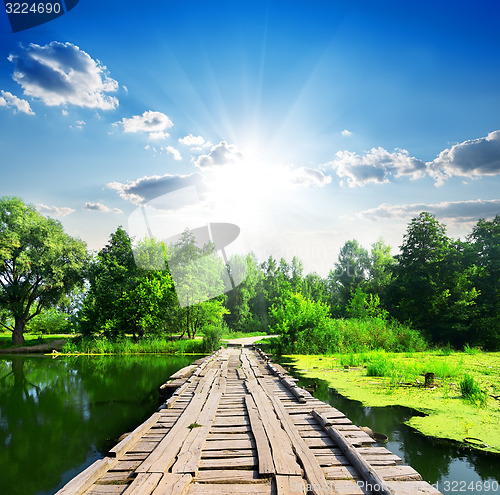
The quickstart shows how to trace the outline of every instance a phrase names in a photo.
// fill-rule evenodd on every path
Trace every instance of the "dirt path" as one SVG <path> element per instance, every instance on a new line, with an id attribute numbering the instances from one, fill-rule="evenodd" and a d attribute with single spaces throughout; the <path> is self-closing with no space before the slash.
<path id="1" fill-rule="evenodd" d="M 278 337 L 278 335 L 263 335 L 265 336 L 249 337 L 240 338 L 225 340 L 227 339 L 223 339 L 223 341 L 229 343 L 229 344 L 246 345 L 252 344 L 262 339 L 264 339 L 274 337 Z"/>
<path id="2" fill-rule="evenodd" d="M 41 344 L 32 346 L 25 346 L 12 348 L 2 349 L 1 348 L 0 353 L 5 354 L 20 354 L 43 353 L 49 353 L 53 351 L 53 350 L 60 351 L 66 342 L 66 339 L 60 339 L 45 344 Z"/>

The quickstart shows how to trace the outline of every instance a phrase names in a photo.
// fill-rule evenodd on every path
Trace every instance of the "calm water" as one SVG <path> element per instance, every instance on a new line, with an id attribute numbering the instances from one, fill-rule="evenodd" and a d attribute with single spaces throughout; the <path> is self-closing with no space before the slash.
<path id="1" fill-rule="evenodd" d="M 424 480 L 434 485 L 443 493 L 448 494 L 475 495 L 481 493 L 500 494 L 500 457 L 476 453 L 456 446 L 450 443 L 439 442 L 419 434 L 404 424 L 415 412 L 407 408 L 395 406 L 389 407 L 363 407 L 360 402 L 347 399 L 329 387 L 326 381 L 301 378 L 297 370 L 290 366 L 291 374 L 300 379 L 297 385 L 309 387 L 314 381 L 317 385 L 314 396 L 340 410 L 357 425 L 370 427 L 373 431 L 383 433 L 390 439 L 384 446 L 402 458 L 405 464 L 410 465 L 419 472 Z"/>
<path id="2" fill-rule="evenodd" d="M 121 434 L 131 431 L 153 413 L 158 407 L 158 388 L 171 374 L 195 360 L 194 356 L 184 357 L 158 356 L 149 355 L 126 357 L 109 356 L 93 357 L 81 356 L 77 357 L 23 356 L 0 356 L 0 495 L 46 495 L 53 494 L 81 470 L 100 458 L 114 445 Z"/>

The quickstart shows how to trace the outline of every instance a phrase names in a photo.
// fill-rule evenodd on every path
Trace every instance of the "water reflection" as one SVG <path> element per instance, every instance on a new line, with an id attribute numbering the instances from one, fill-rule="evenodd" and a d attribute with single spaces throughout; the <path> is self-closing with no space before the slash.
<path id="1" fill-rule="evenodd" d="M 448 442 L 438 441 L 419 434 L 403 423 L 419 412 L 400 406 L 378 407 L 363 407 L 360 402 L 347 399 L 329 387 L 326 381 L 307 378 L 303 378 L 291 363 L 283 363 L 289 368 L 292 375 L 299 379 L 298 385 L 308 387 L 313 385 L 317 388 L 312 392 L 314 396 L 340 410 L 356 425 L 367 426 L 376 432 L 383 433 L 389 437 L 389 441 L 383 445 L 403 459 L 404 463 L 410 465 L 420 473 L 425 481 L 438 486 L 441 492 L 447 494 L 457 493 L 458 489 L 461 494 L 474 495 L 479 492 L 486 493 L 500 493 L 500 489 L 487 491 L 483 489 L 485 481 L 500 483 L 500 457 L 473 452 Z M 451 482 L 465 482 L 463 486 L 453 486 Z M 479 483 L 476 488 L 469 487 L 470 483 Z"/>
<path id="2" fill-rule="evenodd" d="M 107 452 L 121 434 L 133 429 L 157 408 L 158 386 L 172 373 L 193 361 L 193 357 L 146 356 L 122 357 L 111 356 L 56 358 L 37 356 L 0 357 L 0 464 L 3 468 L 0 478 L 0 493 L 12 495 L 53 494 L 79 471 Z"/>

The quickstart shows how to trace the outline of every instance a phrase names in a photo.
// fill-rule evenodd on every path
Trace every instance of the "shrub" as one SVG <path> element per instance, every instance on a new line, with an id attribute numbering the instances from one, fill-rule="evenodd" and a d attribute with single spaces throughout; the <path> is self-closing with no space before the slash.
<path id="1" fill-rule="evenodd" d="M 54 308 L 50 308 L 43 311 L 32 319 L 29 324 L 29 331 L 36 334 L 62 334 L 72 331 L 70 320 L 70 316 L 68 314 L 61 312 Z"/>
<path id="2" fill-rule="evenodd" d="M 367 364 L 367 375 L 370 376 L 382 377 L 391 375 L 394 369 L 394 364 L 389 357 L 382 353 L 376 353 L 370 360 Z"/>
<path id="3" fill-rule="evenodd" d="M 480 386 L 475 380 L 473 376 L 469 374 L 465 374 L 463 378 L 460 383 L 461 396 L 469 402 L 480 407 L 486 407 L 487 403 L 487 394 L 481 390 Z"/>
<path id="4" fill-rule="evenodd" d="M 202 346 L 204 352 L 209 353 L 213 352 L 218 349 L 221 345 L 221 339 L 224 333 L 228 333 L 228 330 L 225 323 L 222 322 L 216 325 L 211 325 L 204 328 L 203 332 L 204 334 Z"/>

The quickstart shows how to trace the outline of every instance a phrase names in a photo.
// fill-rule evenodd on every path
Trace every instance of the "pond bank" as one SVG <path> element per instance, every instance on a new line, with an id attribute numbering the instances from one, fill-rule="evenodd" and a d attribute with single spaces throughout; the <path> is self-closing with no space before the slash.
<path id="1" fill-rule="evenodd" d="M 384 357 L 394 365 L 397 376 L 398 369 L 402 370 L 396 383 L 393 378 L 368 376 L 366 368 L 362 366 L 352 367 L 345 365 L 342 356 L 283 356 L 296 367 L 300 374 L 312 380 L 319 379 L 327 381 L 329 386 L 347 398 L 359 401 L 366 406 L 404 406 L 424 414 L 410 417 L 405 423 L 424 435 L 456 442 L 465 447 L 500 455 L 500 401 L 496 397 L 500 392 L 500 353 L 479 353 L 475 355 L 456 353 L 446 356 L 428 352 L 406 354 L 384 353 Z M 465 401 L 461 396 L 459 381 L 465 372 L 471 374 L 474 378 L 489 395 L 487 407 L 479 407 Z M 424 388 L 423 383 L 424 379 L 409 381 L 406 372 L 410 366 L 422 366 L 422 362 L 430 373 L 435 370 L 435 387 Z M 355 354 L 349 357 L 355 362 Z"/>

